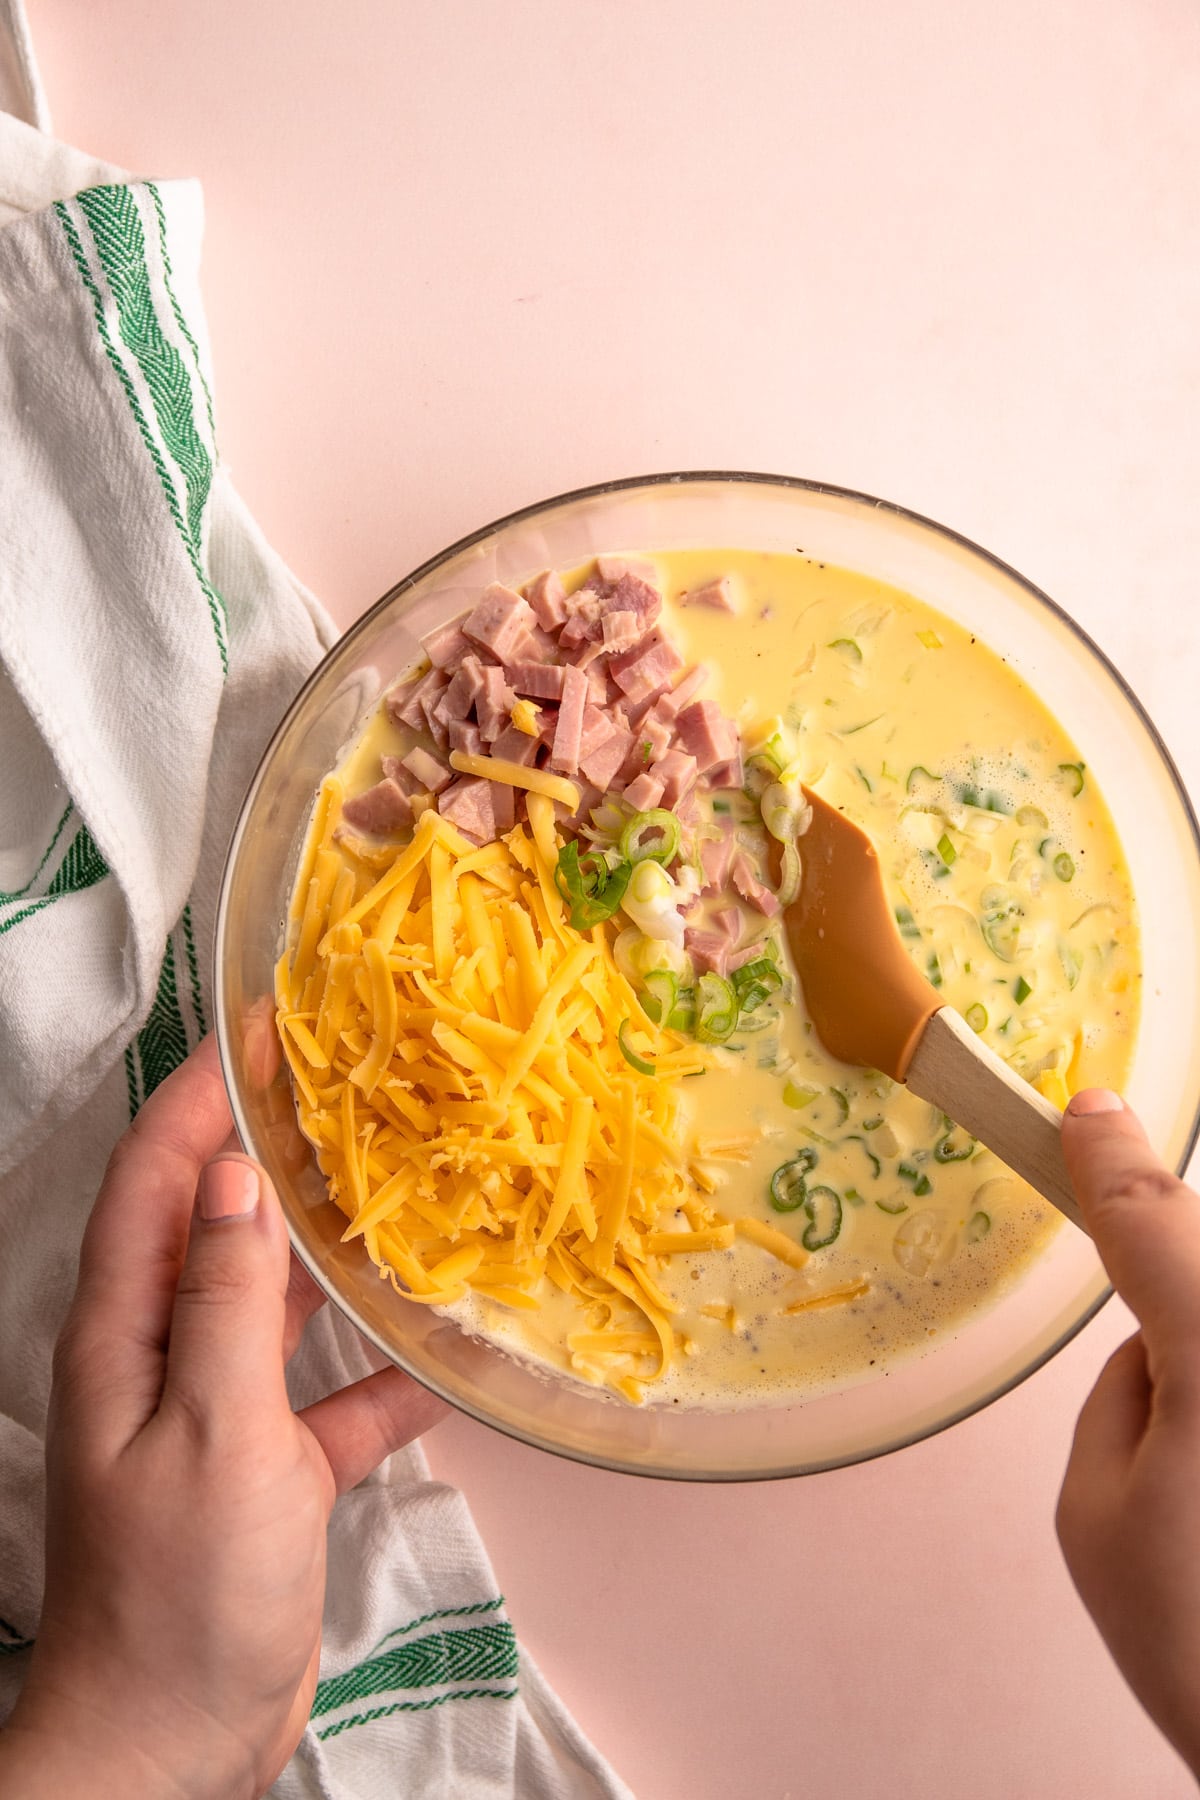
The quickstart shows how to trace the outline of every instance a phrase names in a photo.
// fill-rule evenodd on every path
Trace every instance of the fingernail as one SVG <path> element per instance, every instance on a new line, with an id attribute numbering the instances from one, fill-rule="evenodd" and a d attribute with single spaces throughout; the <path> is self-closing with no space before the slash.
<path id="1" fill-rule="evenodd" d="M 230 1158 L 222 1158 L 208 1164 L 201 1173 L 197 1194 L 197 1209 L 206 1223 L 252 1216 L 257 1208 L 260 1196 L 260 1183 L 257 1169 L 245 1162 Z"/>
<path id="2" fill-rule="evenodd" d="M 1083 1116 L 1124 1110 L 1124 1103 L 1120 1096 L 1113 1091 L 1101 1088 L 1092 1088 L 1081 1091 L 1070 1098 L 1066 1111 L 1073 1116 Z"/>

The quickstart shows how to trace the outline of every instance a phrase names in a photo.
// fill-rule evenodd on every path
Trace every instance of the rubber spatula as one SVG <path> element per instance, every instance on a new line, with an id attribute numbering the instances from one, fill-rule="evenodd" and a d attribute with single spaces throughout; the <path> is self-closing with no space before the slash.
<path id="1" fill-rule="evenodd" d="M 1063 1160 L 1060 1112 L 990 1050 L 919 972 L 904 949 L 884 889 L 877 854 L 868 836 L 834 807 L 806 788 L 813 819 L 798 841 L 802 872 L 798 896 L 783 912 L 789 943 L 814 1028 L 826 1050 L 842 1061 L 880 1070 L 937 1108 L 991 1150 L 1082 1230 L 1086 1230 Z"/>

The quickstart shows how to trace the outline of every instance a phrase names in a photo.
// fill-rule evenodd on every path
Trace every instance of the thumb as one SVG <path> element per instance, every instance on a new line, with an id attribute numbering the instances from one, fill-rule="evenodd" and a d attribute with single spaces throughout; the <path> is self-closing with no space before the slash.
<path id="1" fill-rule="evenodd" d="M 1180 1340 L 1194 1346 L 1200 1338 L 1200 1197 L 1170 1173 L 1152 1149 L 1138 1120 L 1115 1093 L 1091 1088 L 1073 1096 L 1062 1121 L 1063 1152 L 1082 1212 L 1115 1288 L 1141 1321 L 1148 1344 L 1158 1348 Z"/>
<path id="2" fill-rule="evenodd" d="M 163 1395 L 164 1405 L 182 1401 L 192 1417 L 214 1424 L 236 1399 L 250 1395 L 257 1410 L 277 1399 L 287 1403 L 283 1371 L 283 1342 L 289 1262 L 287 1235 L 275 1192 L 261 1167 L 246 1156 L 230 1152 L 210 1161 L 200 1174 L 187 1253 L 180 1274 L 172 1312 Z"/>

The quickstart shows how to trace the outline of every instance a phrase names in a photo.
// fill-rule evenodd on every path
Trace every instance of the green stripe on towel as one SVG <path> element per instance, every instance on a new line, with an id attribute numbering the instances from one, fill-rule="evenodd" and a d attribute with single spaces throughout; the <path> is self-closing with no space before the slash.
<path id="1" fill-rule="evenodd" d="M 486 1699 L 513 1700 L 518 1697 L 518 1688 L 479 1688 L 454 1691 L 422 1700 L 412 1700 L 396 1702 L 341 1719 L 317 1731 L 316 1736 L 323 1741 L 334 1737 L 353 1727 L 369 1723 L 398 1713 L 427 1711 L 453 1701 Z"/>
<path id="2" fill-rule="evenodd" d="M 399 1690 L 440 1687 L 462 1683 L 481 1684 L 516 1680 L 518 1672 L 517 1648 L 511 1624 L 501 1621 L 454 1631 L 441 1631 L 396 1645 L 317 1685 L 312 1711 L 314 1719 L 344 1705 Z"/>

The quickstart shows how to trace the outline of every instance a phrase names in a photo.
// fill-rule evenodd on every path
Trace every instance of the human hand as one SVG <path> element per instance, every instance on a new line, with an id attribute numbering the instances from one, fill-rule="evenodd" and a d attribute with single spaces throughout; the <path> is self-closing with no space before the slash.
<path id="1" fill-rule="evenodd" d="M 48 1427 L 46 1588 L 42 1620 L 26 1686 L 0 1743 L 0 1787 L 18 1797 L 200 1800 L 258 1795 L 275 1779 L 304 1731 L 317 1677 L 325 1572 L 325 1530 L 334 1499 L 445 1413 L 443 1404 L 391 1367 L 293 1415 L 284 1384 L 284 1365 L 322 1297 L 290 1255 L 282 1213 L 267 1178 L 248 1157 L 221 1152 L 232 1123 L 211 1038 L 151 1096 L 113 1153 L 82 1244 L 78 1288 L 57 1347 Z"/>
<path id="2" fill-rule="evenodd" d="M 1146 1711 L 1200 1776 L 1200 1336 L 1200 1197 L 1169 1173 L 1150 1148 L 1136 1116 L 1103 1090 L 1088 1090 L 1072 1098 L 1063 1121 L 1063 1151 L 1085 1218 L 1114 1286 L 1136 1315 L 1141 1327 L 1109 1360 L 1081 1413 L 1058 1507 L 1057 1526 L 1062 1549 L 1076 1587 L 1122 1672 Z"/>

